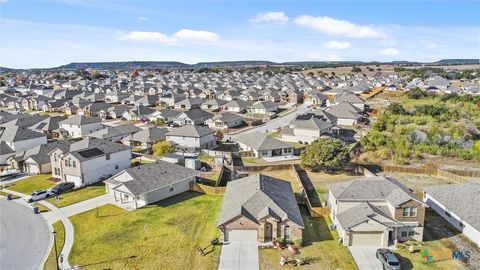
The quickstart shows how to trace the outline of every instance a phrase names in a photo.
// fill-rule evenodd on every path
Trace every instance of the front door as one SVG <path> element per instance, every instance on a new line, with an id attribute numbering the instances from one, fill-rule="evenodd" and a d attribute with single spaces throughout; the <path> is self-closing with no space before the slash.
<path id="1" fill-rule="evenodd" d="M 272 224 L 268 223 L 267 223 L 263 226 L 265 226 L 264 230 L 265 242 L 268 242 L 272 241 Z"/>

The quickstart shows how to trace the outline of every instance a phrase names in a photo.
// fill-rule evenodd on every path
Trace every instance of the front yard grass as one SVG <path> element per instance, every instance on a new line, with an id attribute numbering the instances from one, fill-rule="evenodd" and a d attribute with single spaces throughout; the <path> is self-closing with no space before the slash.
<path id="1" fill-rule="evenodd" d="M 5 192 L 0 190 L 0 196 L 2 196 L 7 197 L 9 193 Z M 15 195 L 12 195 L 12 199 L 18 199 L 19 197 Z"/>
<path id="2" fill-rule="evenodd" d="M 86 187 L 63 194 L 59 196 L 58 200 L 54 197 L 48 199 L 47 201 L 60 208 L 83 201 L 106 194 L 105 186 L 103 182 L 99 182 L 94 184 L 93 184 Z"/>
<path id="3" fill-rule="evenodd" d="M 60 256 L 60 252 L 62 251 L 63 245 L 65 242 L 65 227 L 64 229 L 63 224 L 60 220 L 52 224 L 53 229 L 56 233 L 55 237 L 57 240 L 57 248 L 58 256 Z M 47 259 L 44 264 L 43 267 L 44 270 L 57 270 L 57 266 L 55 256 L 55 242 L 54 242 L 51 249 Z"/>
<path id="4" fill-rule="evenodd" d="M 56 233 L 57 251 L 59 256 L 64 244 L 65 232 L 65 230 L 63 224 L 61 221 L 57 221 L 52 225 L 53 229 Z M 55 243 L 53 243 L 51 250 L 47 259 L 45 262 L 43 269 L 46 270 L 57 270 L 56 264 L 55 251 Z"/>
<path id="5" fill-rule="evenodd" d="M 345 270 L 354 269 L 358 269 L 354 260 L 347 247 L 344 246 L 338 242 L 338 235 L 336 231 L 330 231 L 327 225 L 331 223 L 329 218 L 322 217 L 314 218 L 309 216 L 306 207 L 300 206 L 305 226 L 304 235 L 304 247 L 300 249 L 300 258 L 309 258 L 310 264 L 301 266 L 300 269 L 340 269 Z M 281 254 L 289 256 L 289 251 L 286 249 L 282 251 L 275 249 L 259 249 L 260 269 L 296 269 L 296 267 L 286 266 L 281 266 L 279 263 Z"/>
<path id="6" fill-rule="evenodd" d="M 51 209 L 46 206 L 43 205 L 39 203 L 34 203 L 33 202 L 32 207 L 38 207 L 41 214 L 42 213 L 47 212 L 51 210 Z"/>
<path id="7" fill-rule="evenodd" d="M 14 182 L 12 186 L 7 188 L 10 190 L 26 194 L 30 194 L 34 191 L 42 189 L 47 189 L 55 185 L 55 182 L 54 182 L 47 179 L 51 177 L 51 174 L 41 174 L 33 176 L 32 176 L 25 179 Z"/>
<path id="8" fill-rule="evenodd" d="M 193 192 L 187 192 L 134 211 L 127 211 L 112 205 L 107 205 L 77 215 L 70 218 L 74 226 L 75 238 L 73 249 L 69 259 L 72 265 L 78 265 L 83 269 L 217 269 L 221 250 L 220 246 L 216 247 L 214 251 L 202 257 L 198 252 L 196 248 L 209 246 L 211 240 L 219 236 L 219 231 L 216 227 L 216 222 L 219 215 L 223 197 L 219 196 L 204 195 Z"/>

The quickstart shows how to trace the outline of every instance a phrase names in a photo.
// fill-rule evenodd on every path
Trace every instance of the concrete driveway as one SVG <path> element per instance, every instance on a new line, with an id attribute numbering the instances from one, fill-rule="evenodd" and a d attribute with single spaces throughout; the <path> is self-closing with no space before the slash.
<path id="1" fill-rule="evenodd" d="M 376 250 L 380 247 L 360 246 L 350 246 L 349 249 L 359 269 L 360 270 L 383 270 L 382 265 L 378 259 L 376 257 Z"/>
<path id="2" fill-rule="evenodd" d="M 231 241 L 233 242 L 223 244 L 222 248 L 219 266 L 218 270 L 250 270 L 259 269 L 258 245 L 256 241 L 255 242 L 247 241 Z"/>
<path id="3" fill-rule="evenodd" d="M 8 201 L 0 197 L 0 269 L 42 269 L 44 260 L 49 252 L 51 237 L 50 229 L 40 215 L 35 215 L 30 207 L 12 201 Z"/>

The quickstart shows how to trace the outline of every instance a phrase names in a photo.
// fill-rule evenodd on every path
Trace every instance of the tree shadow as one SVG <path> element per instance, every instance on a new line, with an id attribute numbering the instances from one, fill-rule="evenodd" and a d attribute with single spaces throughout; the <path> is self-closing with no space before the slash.
<path id="1" fill-rule="evenodd" d="M 413 269 L 413 264 L 409 258 L 404 257 L 397 253 L 394 253 L 394 254 L 398 259 L 400 261 L 401 269 L 404 270 L 409 270 Z"/>
<path id="2" fill-rule="evenodd" d="M 299 205 L 302 215 L 304 223 L 305 228 L 304 229 L 303 238 L 304 246 L 310 245 L 314 242 L 319 242 L 329 240 L 335 240 L 330 230 L 325 217 L 310 217 L 307 207 L 303 205 Z"/>

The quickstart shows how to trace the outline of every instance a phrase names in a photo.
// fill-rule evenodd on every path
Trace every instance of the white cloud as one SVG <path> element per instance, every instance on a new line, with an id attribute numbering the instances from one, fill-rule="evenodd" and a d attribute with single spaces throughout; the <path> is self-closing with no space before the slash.
<path id="1" fill-rule="evenodd" d="M 207 31 L 202 30 L 198 30 L 182 29 L 174 34 L 173 37 L 176 38 L 186 40 L 198 41 L 207 42 L 215 42 L 219 40 L 219 36 L 215 33 Z"/>
<path id="2" fill-rule="evenodd" d="M 323 46 L 329 49 L 346 49 L 350 48 L 351 44 L 349 42 L 345 41 L 338 41 L 332 40 L 334 41 L 329 41 L 325 43 L 323 43 Z"/>
<path id="3" fill-rule="evenodd" d="M 265 13 L 261 13 L 257 14 L 254 18 L 250 19 L 249 22 L 256 23 L 262 23 L 264 22 L 269 23 L 273 23 L 282 24 L 282 25 L 286 24 L 289 20 L 288 16 L 284 15 L 286 14 L 282 12 L 267 12 Z"/>
<path id="4" fill-rule="evenodd" d="M 139 16 L 138 19 L 140 21 L 144 21 L 148 20 L 148 18 L 143 16 Z"/>
<path id="5" fill-rule="evenodd" d="M 302 15 L 304 16 L 297 17 L 294 21 L 296 24 L 304 27 L 313 29 L 325 34 L 333 36 L 343 36 L 355 38 L 385 38 L 386 34 L 370 26 L 362 25 L 358 25 L 348 21 L 335 19 L 330 17 L 315 17 L 307 15 Z"/>
<path id="6" fill-rule="evenodd" d="M 152 43 L 168 45 L 172 45 L 176 43 L 176 39 L 168 36 L 164 34 L 157 32 L 148 32 L 136 31 L 132 31 L 127 33 L 122 33 L 116 36 L 117 39 L 120 40 L 132 41 L 140 43 Z"/>
<path id="7" fill-rule="evenodd" d="M 215 33 L 201 30 L 182 29 L 171 36 L 158 32 L 151 32 L 133 31 L 125 33 L 121 32 L 114 37 L 118 40 L 131 41 L 139 43 L 150 43 L 166 45 L 173 45 L 178 44 L 179 41 L 209 42 L 215 42 L 219 40 L 219 36 Z"/>
<path id="8" fill-rule="evenodd" d="M 381 52 L 379 53 L 390 56 L 395 56 L 400 54 L 399 50 L 398 50 L 394 48 L 387 48 L 379 51 Z"/>

